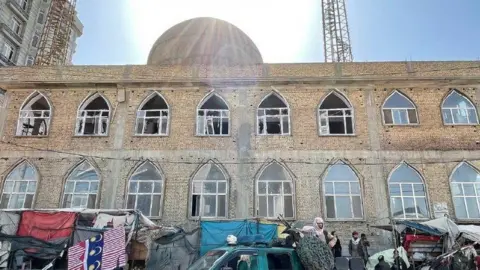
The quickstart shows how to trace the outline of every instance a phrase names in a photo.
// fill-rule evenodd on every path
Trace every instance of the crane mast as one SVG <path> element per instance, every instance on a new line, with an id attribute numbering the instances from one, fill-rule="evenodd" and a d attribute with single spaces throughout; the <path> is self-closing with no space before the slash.
<path id="1" fill-rule="evenodd" d="M 345 0 L 322 0 L 322 13 L 323 25 L 324 47 L 324 52 L 325 62 L 351 62 L 353 61 L 347 17 L 345 4 Z"/>

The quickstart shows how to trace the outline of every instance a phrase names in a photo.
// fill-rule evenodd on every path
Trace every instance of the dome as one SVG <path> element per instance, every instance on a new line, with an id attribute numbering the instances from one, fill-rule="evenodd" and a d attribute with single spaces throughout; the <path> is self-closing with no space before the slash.
<path id="1" fill-rule="evenodd" d="M 213 18 L 195 18 L 180 23 L 170 28 L 159 37 L 153 46 L 149 55 L 147 64 L 152 65 L 194 65 L 198 64 L 213 65 L 242 65 L 261 64 L 263 61 L 260 53 L 253 41 L 241 30 L 235 26 L 225 21 Z"/>

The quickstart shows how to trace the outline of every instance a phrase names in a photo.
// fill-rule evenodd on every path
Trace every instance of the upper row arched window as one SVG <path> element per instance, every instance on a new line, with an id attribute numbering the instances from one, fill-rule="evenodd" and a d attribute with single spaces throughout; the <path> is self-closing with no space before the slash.
<path id="1" fill-rule="evenodd" d="M 327 95 L 320 103 L 318 109 L 318 126 L 320 135 L 351 135 L 355 134 L 354 110 L 352 105 L 345 96 L 338 91 L 334 90 Z M 230 136 L 230 109 L 226 101 L 218 93 L 211 92 L 197 105 L 196 132 L 197 136 Z M 170 120 L 170 109 L 168 104 L 159 92 L 153 92 L 141 103 L 136 113 L 135 135 L 146 136 L 167 136 L 169 132 Z M 291 135 L 291 130 L 290 108 L 286 100 L 278 93 L 273 91 L 262 99 L 257 109 L 257 135 Z M 85 99 L 78 108 L 75 135 L 80 136 L 107 136 L 110 122 L 111 107 L 107 99 L 99 93 L 94 93 Z M 42 93 L 36 91 L 26 99 L 20 108 L 16 136 L 48 136 L 52 111 L 52 107 L 49 101 Z M 394 90 L 385 100 L 382 106 L 382 112 L 384 124 L 389 125 L 415 125 L 419 124 L 418 110 L 413 101 L 400 91 Z M 464 95 L 453 89 L 443 101 L 441 107 L 443 120 L 445 125 L 473 125 L 478 124 L 478 117 L 475 105 Z"/>

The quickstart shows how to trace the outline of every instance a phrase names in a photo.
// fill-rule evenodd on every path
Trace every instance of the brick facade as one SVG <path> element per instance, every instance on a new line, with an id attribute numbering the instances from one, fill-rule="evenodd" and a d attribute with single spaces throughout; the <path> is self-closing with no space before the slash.
<path id="1" fill-rule="evenodd" d="M 189 184 L 194 173 L 201 165 L 210 160 L 218 162 L 227 173 L 229 182 L 229 218 L 255 217 L 255 181 L 264 164 L 273 160 L 285 165 L 294 181 L 296 219 L 311 220 L 316 216 L 325 216 L 322 179 L 329 164 L 341 159 L 351 165 L 361 182 L 364 219 L 356 221 L 328 221 L 328 227 L 336 229 L 346 241 L 352 229 L 370 233 L 378 244 L 388 244 L 370 225 L 389 223 L 389 206 L 387 179 L 392 169 L 404 160 L 420 173 L 425 181 L 431 217 L 435 203 L 447 203 L 450 215 L 455 216 L 449 182 L 450 173 L 463 159 L 480 169 L 480 138 L 477 125 L 463 126 L 443 126 L 440 105 L 445 96 L 454 88 L 466 96 L 477 106 L 480 99 L 480 66 L 478 62 L 426 62 L 396 63 L 304 64 L 266 64 L 262 66 L 213 68 L 204 66 L 181 67 L 121 66 L 104 67 L 96 66 L 15 68 L 0 68 L 0 86 L 6 90 L 6 108 L 0 110 L 4 123 L 0 127 L 2 141 L 0 155 L 0 171 L 2 181 L 16 164 L 25 158 L 38 169 L 39 179 L 35 202 L 35 208 L 56 208 L 60 206 L 65 179 L 74 166 L 86 156 L 101 175 L 100 199 L 97 208 L 125 208 L 127 182 L 135 167 L 143 160 L 150 160 L 161 169 L 165 182 L 161 223 L 170 224 L 188 223 Z M 319 136 L 317 109 L 320 101 L 334 89 L 344 95 L 354 107 L 355 136 Z M 195 135 L 197 105 L 212 89 L 226 100 L 230 109 L 230 137 L 201 137 Z M 24 100 L 36 90 L 44 94 L 53 106 L 49 135 L 45 137 L 23 137 L 15 136 L 18 113 Z M 291 114 L 291 136 L 256 136 L 256 109 L 263 97 L 276 90 L 288 103 Z M 152 91 L 158 91 L 168 103 L 170 112 L 170 125 L 168 137 L 143 137 L 134 135 L 136 109 Z M 86 97 L 97 92 L 101 93 L 109 101 L 111 108 L 109 136 L 81 137 L 74 135 L 77 109 Z M 419 126 L 387 126 L 382 123 L 381 107 L 385 98 L 398 89 L 416 104 L 419 117 Z"/>

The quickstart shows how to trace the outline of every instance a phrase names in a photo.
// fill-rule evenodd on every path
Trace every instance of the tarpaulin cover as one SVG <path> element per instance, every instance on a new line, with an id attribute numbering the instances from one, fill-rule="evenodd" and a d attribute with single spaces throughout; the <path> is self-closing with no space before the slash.
<path id="1" fill-rule="evenodd" d="M 181 270 L 186 270 L 198 257 L 198 249 L 200 242 L 200 229 L 198 228 L 189 233 L 181 231 L 174 234 L 165 236 L 153 241 L 150 247 L 150 255 L 145 269 Z"/>
<path id="2" fill-rule="evenodd" d="M 23 211 L 17 234 L 19 236 L 28 236 L 47 241 L 51 239 L 62 238 L 69 237 L 72 233 L 77 213 L 67 212 L 59 212 L 53 213 L 30 211 Z"/>
<path id="3" fill-rule="evenodd" d="M 20 218 L 19 214 L 13 213 L 9 213 L 1 211 L 0 214 L 0 233 L 7 235 L 15 235 L 17 231 Z M 0 241 L 0 267 L 6 268 L 8 263 L 9 254 L 10 254 L 11 243 L 8 241 Z"/>
<path id="4" fill-rule="evenodd" d="M 391 266 L 393 265 L 394 261 L 394 256 L 393 258 L 394 253 L 394 249 L 388 249 L 377 253 L 372 256 L 369 257 L 366 267 L 366 269 L 370 270 L 374 270 L 376 265 L 378 264 L 378 258 L 380 255 L 384 256 L 385 262 L 386 262 Z M 399 255 L 405 262 L 408 268 L 410 265 L 407 254 L 406 250 L 402 247 L 398 247 L 397 249 L 399 253 Z"/>
<path id="5" fill-rule="evenodd" d="M 437 229 L 420 223 L 404 220 L 403 221 L 399 221 L 396 223 L 401 224 L 402 224 L 410 228 L 422 231 L 429 234 L 437 236 L 441 236 L 445 234 L 446 233 L 443 233 Z"/>
<path id="6" fill-rule="evenodd" d="M 237 239 L 242 236 L 256 234 L 262 234 L 267 242 L 277 237 L 277 224 L 263 224 L 246 220 L 244 221 L 202 221 L 201 224 L 202 233 L 201 240 L 200 255 L 204 254 L 208 251 L 226 244 L 226 239 L 228 235 L 233 235 L 237 237 Z"/>

